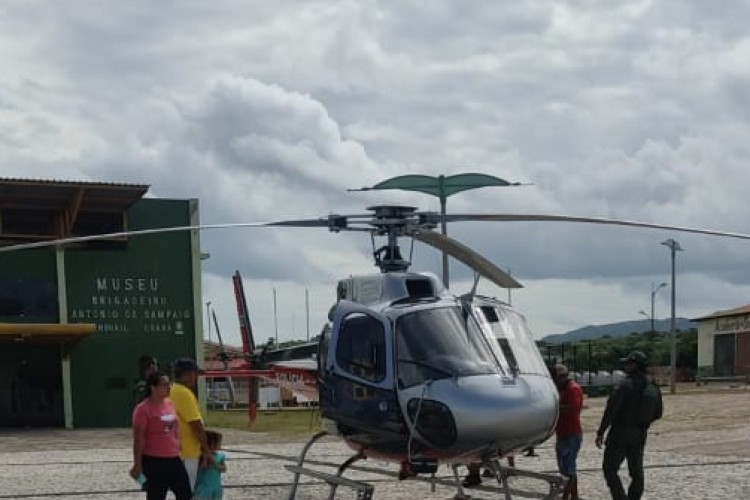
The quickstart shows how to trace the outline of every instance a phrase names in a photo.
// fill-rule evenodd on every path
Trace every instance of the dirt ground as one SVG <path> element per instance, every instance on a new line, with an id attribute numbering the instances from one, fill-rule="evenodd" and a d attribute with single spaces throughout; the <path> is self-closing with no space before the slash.
<path id="1" fill-rule="evenodd" d="M 750 389 L 718 386 L 700 387 L 682 385 L 675 396 L 665 393 L 665 415 L 651 429 L 645 458 L 647 483 L 645 499 L 711 499 L 750 498 Z M 0 499 L 26 499 L 39 500 L 64 497 L 84 499 L 143 499 L 126 473 L 131 464 L 131 438 L 129 429 L 86 429 L 64 430 L 13 429 L 0 431 Z M 302 446 L 301 440 L 237 430 L 226 430 L 224 439 L 230 469 L 225 476 L 226 499 L 287 498 L 291 476 L 284 466 L 294 462 Z M 375 499 L 401 500 L 453 498 L 454 491 L 449 469 L 440 468 L 436 490 L 422 480 L 397 481 L 398 466 L 394 464 L 366 461 L 361 469 L 351 469 L 351 477 L 375 484 Z M 579 478 L 583 498 L 587 500 L 608 498 L 600 467 L 602 453 L 593 446 L 594 436 L 606 399 L 586 399 L 583 415 L 585 431 L 584 444 L 579 457 Z M 336 439 L 322 441 L 314 457 L 327 471 L 344 460 L 352 453 Z M 538 447 L 539 458 L 517 458 L 518 467 L 548 473 L 556 470 L 552 441 Z M 512 477 L 513 498 L 542 498 L 539 484 Z M 302 500 L 328 497 L 327 487 L 318 481 L 307 479 L 301 485 L 297 498 Z M 497 490 L 471 490 L 471 498 L 504 498 Z M 340 490 L 335 498 L 352 498 L 352 490 Z M 626 467 L 621 475 L 627 480 Z"/>
<path id="2" fill-rule="evenodd" d="M 702 454 L 716 456 L 737 456 L 750 458 L 750 392 L 750 388 L 744 386 L 737 388 L 726 386 L 705 386 L 697 387 L 691 384 L 680 384 L 675 395 L 669 394 L 669 389 L 664 387 L 664 417 L 652 426 L 649 436 L 649 446 L 654 450 L 691 453 L 696 452 Z M 582 418 L 585 431 L 593 439 L 606 403 L 606 398 L 586 399 Z"/>
<path id="3" fill-rule="evenodd" d="M 733 387 L 717 385 L 697 387 L 691 384 L 683 384 L 678 387 L 677 394 L 671 395 L 666 387 L 664 394 L 664 418 L 654 424 L 650 433 L 650 444 L 655 448 L 672 451 L 699 449 L 703 454 L 750 457 L 750 390 L 747 386 Z M 0 452 L 59 450 L 72 450 L 128 447 L 131 443 L 130 429 L 0 429 Z M 225 442 L 258 443 L 288 442 L 299 438 L 229 429 L 224 429 Z M 582 417 L 585 433 L 593 438 L 606 402 L 606 398 L 586 398 Z M 726 436 L 719 441 L 715 440 L 716 435 Z"/>

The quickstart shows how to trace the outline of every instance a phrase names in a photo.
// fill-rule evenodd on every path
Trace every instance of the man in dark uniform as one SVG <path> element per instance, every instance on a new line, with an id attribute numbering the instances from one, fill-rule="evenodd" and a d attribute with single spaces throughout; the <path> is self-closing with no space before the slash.
<path id="1" fill-rule="evenodd" d="M 644 389 L 648 383 L 646 371 L 648 363 L 647 357 L 643 352 L 634 351 L 622 360 L 627 377 L 614 389 L 607 402 L 596 437 L 596 446 L 601 449 L 606 430 L 610 429 L 607 435 L 602 467 L 605 478 L 613 500 L 639 500 L 643 494 L 644 486 L 643 456 L 648 428 L 638 424 L 639 408 Z M 631 480 L 626 496 L 618 471 L 624 459 L 627 459 L 628 469 Z"/>

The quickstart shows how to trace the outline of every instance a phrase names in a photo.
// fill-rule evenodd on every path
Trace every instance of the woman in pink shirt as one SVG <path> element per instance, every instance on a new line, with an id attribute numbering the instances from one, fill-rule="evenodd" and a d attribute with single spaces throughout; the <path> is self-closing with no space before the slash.
<path id="1" fill-rule="evenodd" d="M 187 473 L 179 456 L 180 447 L 177 417 L 173 403 L 169 398 L 171 383 L 169 377 L 163 373 L 157 372 L 149 375 L 147 379 L 148 397 L 135 407 L 132 418 L 133 426 L 133 450 L 134 464 L 129 474 L 139 482 L 147 493 L 147 500 L 164 500 L 169 489 L 175 494 L 176 500 L 190 500 L 192 494 Z"/>

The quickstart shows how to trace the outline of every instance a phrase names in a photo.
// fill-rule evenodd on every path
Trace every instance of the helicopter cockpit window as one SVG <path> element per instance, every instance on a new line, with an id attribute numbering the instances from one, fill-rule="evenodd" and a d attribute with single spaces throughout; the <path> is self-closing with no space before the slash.
<path id="1" fill-rule="evenodd" d="M 399 385 L 403 388 L 434 380 L 462 376 L 498 373 L 490 351 L 477 330 L 468 328 L 459 308 L 444 307 L 417 311 L 400 316 L 396 323 L 396 335 Z"/>
<path id="2" fill-rule="evenodd" d="M 325 324 L 321 332 L 318 348 L 318 364 L 320 372 L 319 375 L 322 376 L 327 366 L 328 351 L 330 342 L 331 333 L 332 329 L 330 324 Z"/>
<path id="3" fill-rule="evenodd" d="M 515 372 L 519 371 L 518 361 L 516 359 L 512 349 L 508 340 L 504 338 L 498 338 L 497 341 L 503 355 L 510 369 Z"/>
<path id="4" fill-rule="evenodd" d="M 513 370 L 525 373 L 546 374 L 547 370 L 535 343 L 531 332 L 522 317 L 516 312 L 509 310 L 499 310 L 491 306 L 483 306 L 479 308 L 497 341 L 501 351 L 506 360 Z"/>
<path id="5" fill-rule="evenodd" d="M 410 297 L 429 297 L 435 295 L 432 285 L 431 281 L 427 279 L 410 279 L 406 281 L 406 285 L 407 291 Z"/>
<path id="6" fill-rule="evenodd" d="M 499 336 L 493 324 L 499 323 L 500 319 L 494 307 L 490 306 L 483 306 L 475 308 L 477 318 L 482 325 L 490 334 L 495 339 L 496 344 L 492 347 L 503 369 L 507 373 L 517 373 L 520 371 L 516 358 L 508 340 L 505 336 Z"/>
<path id="7" fill-rule="evenodd" d="M 538 347 L 533 337 L 533 334 L 529 328 L 524 318 L 518 313 L 514 311 L 507 311 L 505 315 L 505 320 L 508 326 L 509 331 L 513 332 L 511 343 L 513 338 L 523 351 L 524 355 L 524 362 L 528 367 L 527 372 L 543 375 L 547 375 L 549 372 L 545 364 Z"/>
<path id="8" fill-rule="evenodd" d="M 336 362 L 341 369 L 350 374 L 371 382 L 378 382 L 383 380 L 386 375 L 385 348 L 385 333 L 379 320 L 361 313 L 352 313 L 345 317 L 341 323 L 336 349 Z"/>

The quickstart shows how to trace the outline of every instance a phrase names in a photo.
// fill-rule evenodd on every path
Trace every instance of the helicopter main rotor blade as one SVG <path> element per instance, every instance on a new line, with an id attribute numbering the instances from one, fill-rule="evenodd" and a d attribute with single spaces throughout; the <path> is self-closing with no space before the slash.
<path id="1" fill-rule="evenodd" d="M 445 252 L 474 270 L 486 278 L 503 288 L 522 288 L 522 285 L 507 273 L 472 249 L 454 239 L 440 233 L 428 230 L 423 230 L 411 235 L 415 239 L 429 245 L 437 249 Z"/>
<path id="2" fill-rule="evenodd" d="M 750 239 L 750 234 L 687 227 L 681 226 L 615 219 L 592 217 L 540 214 L 449 214 L 445 216 L 446 222 L 483 221 L 493 222 L 521 222 L 526 221 L 557 222 L 591 223 L 595 224 L 629 226 L 656 229 L 663 229 L 684 232 L 743 239 Z"/>
<path id="3" fill-rule="evenodd" d="M 326 227 L 335 232 L 354 228 L 348 226 L 350 221 L 360 225 L 364 224 L 372 218 L 372 214 L 350 214 L 346 215 L 332 214 L 325 217 L 302 219 L 293 219 L 268 222 L 230 223 L 167 227 L 105 233 L 90 235 L 47 240 L 13 245 L 0 246 L 0 253 L 21 250 L 65 245 L 133 236 L 199 230 L 264 227 L 298 227 L 303 228 Z"/>
<path id="4" fill-rule="evenodd" d="M 230 223 L 167 227 L 106 233 L 41 241 L 12 245 L 0 246 L 0 253 L 13 251 L 57 246 L 88 242 L 122 238 L 134 236 L 169 233 L 186 231 L 241 228 L 284 226 L 295 227 L 327 227 L 329 223 L 328 219 L 297 220 L 251 223 Z"/>

